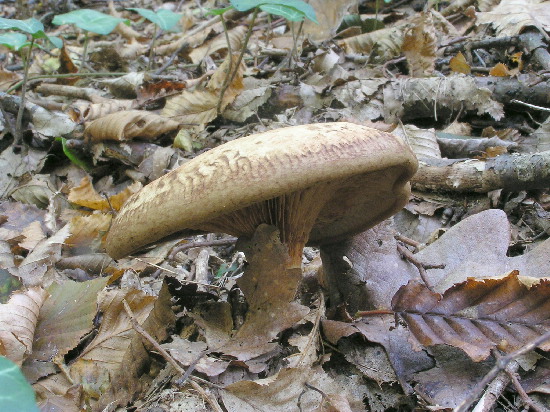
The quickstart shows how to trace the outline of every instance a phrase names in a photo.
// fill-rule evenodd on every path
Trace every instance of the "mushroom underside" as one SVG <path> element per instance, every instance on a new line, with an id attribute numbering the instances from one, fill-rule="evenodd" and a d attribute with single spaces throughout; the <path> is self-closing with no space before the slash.
<path id="1" fill-rule="evenodd" d="M 290 256 L 290 267 L 300 267 L 303 248 L 306 244 L 317 245 L 333 242 L 345 237 L 358 233 L 371 227 L 398 211 L 406 202 L 410 193 L 409 185 L 405 183 L 406 173 L 400 166 L 329 182 L 321 182 L 299 191 L 252 204 L 235 211 L 224 214 L 190 228 L 198 231 L 227 233 L 239 237 L 250 238 L 259 225 L 268 224 L 278 228 L 282 243 L 286 245 Z"/>

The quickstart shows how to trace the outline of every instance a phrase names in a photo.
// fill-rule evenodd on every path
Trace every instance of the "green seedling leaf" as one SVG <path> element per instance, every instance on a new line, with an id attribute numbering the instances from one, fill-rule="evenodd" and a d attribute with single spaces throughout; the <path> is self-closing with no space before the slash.
<path id="1" fill-rule="evenodd" d="M 4 357 L 0 355 L 0 410 L 5 411 L 32 412 L 40 412 L 36 404 L 34 391 L 25 378 L 16 364 Z"/>
<path id="2" fill-rule="evenodd" d="M 124 22 L 125 24 L 129 24 L 129 20 L 115 17 L 90 9 L 79 9 L 71 12 L 55 16 L 52 23 L 57 25 L 68 24 L 73 24 L 81 29 L 103 35 L 107 35 L 111 33 L 119 23 Z"/>
<path id="3" fill-rule="evenodd" d="M 81 159 L 68 148 L 67 143 L 67 139 L 62 137 L 56 137 L 55 139 L 56 141 L 60 141 L 62 145 L 62 149 L 64 153 L 71 162 L 77 166 L 88 172 L 91 170 L 90 164 L 89 166 L 88 163 Z"/>
<path id="4" fill-rule="evenodd" d="M 63 47 L 63 41 L 61 38 L 54 36 L 48 36 L 48 40 L 54 45 L 54 47 L 59 49 Z"/>
<path id="5" fill-rule="evenodd" d="M 256 7 L 260 7 L 260 9 L 264 10 L 262 6 L 283 6 L 289 8 L 295 9 L 300 12 L 307 18 L 313 22 L 318 23 L 316 17 L 314 8 L 310 5 L 301 0 L 230 0 L 231 5 L 240 11 L 247 11 Z M 272 14 L 283 15 L 279 13 L 274 13 Z"/>
<path id="6" fill-rule="evenodd" d="M 260 6 L 260 9 L 268 13 L 275 15 L 281 16 L 286 19 L 290 21 L 302 21 L 306 15 L 300 11 L 291 7 L 279 5 L 263 4 L 265 5 Z"/>
<path id="7" fill-rule="evenodd" d="M 8 19 L 0 17 L 0 29 L 11 30 L 19 30 L 32 35 L 35 38 L 42 38 L 46 37 L 43 24 L 39 21 L 33 18 L 31 18 L 24 20 L 12 19 Z"/>
<path id="8" fill-rule="evenodd" d="M 7 32 L 9 33 L 0 34 L 0 44 L 5 46 L 13 50 L 17 51 L 26 46 L 30 45 L 30 43 L 27 39 L 27 37 L 25 34 L 14 32 Z"/>
<path id="9" fill-rule="evenodd" d="M 205 16 L 211 15 L 218 16 L 216 15 L 221 15 L 228 11 L 229 10 L 235 8 L 232 6 L 230 6 L 225 8 L 215 9 L 211 10 L 206 13 L 205 12 Z"/>
<path id="10" fill-rule="evenodd" d="M 158 10 L 160 11 L 155 12 L 151 10 L 142 8 L 129 8 L 127 9 L 135 12 L 139 14 L 143 17 L 155 24 L 164 31 L 168 31 L 178 23 L 182 16 L 182 14 L 173 12 L 169 10 L 163 9 Z"/>

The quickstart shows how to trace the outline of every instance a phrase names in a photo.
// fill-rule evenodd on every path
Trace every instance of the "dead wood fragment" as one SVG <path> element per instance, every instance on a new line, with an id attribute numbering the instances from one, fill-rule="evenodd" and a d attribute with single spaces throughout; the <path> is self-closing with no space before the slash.
<path id="1" fill-rule="evenodd" d="M 517 155 L 502 155 L 484 160 L 470 159 L 462 160 L 421 158 L 418 172 L 412 179 L 413 188 L 418 190 L 486 193 L 493 190 L 502 189 L 511 191 L 535 189 L 541 189 L 550 187 L 550 150 L 538 153 Z"/>

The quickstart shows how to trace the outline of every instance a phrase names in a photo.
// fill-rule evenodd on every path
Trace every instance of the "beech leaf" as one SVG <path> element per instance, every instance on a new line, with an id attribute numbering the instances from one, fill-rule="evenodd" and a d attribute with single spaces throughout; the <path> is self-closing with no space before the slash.
<path id="1" fill-rule="evenodd" d="M 550 330 L 550 280 L 543 279 L 529 287 L 519 279 L 519 271 L 513 271 L 504 278 L 478 279 L 470 278 L 466 281 L 453 286 L 442 294 L 431 291 L 422 283 L 413 280 L 399 289 L 392 301 L 392 308 L 406 323 L 412 334 L 423 345 L 428 346 L 440 344 L 446 344 L 462 349 L 476 363 L 489 357 L 491 349 L 497 348 L 505 352 L 511 352 L 520 348 Z M 550 350 L 550 341 L 539 346 L 544 350 Z"/>

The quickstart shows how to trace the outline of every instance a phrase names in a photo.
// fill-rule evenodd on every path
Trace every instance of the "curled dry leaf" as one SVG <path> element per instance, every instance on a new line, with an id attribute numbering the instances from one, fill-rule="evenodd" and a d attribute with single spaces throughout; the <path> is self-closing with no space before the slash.
<path id="1" fill-rule="evenodd" d="M 101 196 L 94 188 L 90 180 L 87 176 L 82 179 L 80 186 L 72 188 L 69 193 L 68 200 L 75 204 L 95 210 L 108 211 L 112 209 L 118 211 L 129 197 L 134 193 L 140 190 L 142 186 L 141 183 L 137 182 L 129 186 L 118 194 L 108 197 Z"/>
<path id="2" fill-rule="evenodd" d="M 505 277 L 497 279 L 478 279 L 470 278 L 465 282 L 453 286 L 442 294 L 430 291 L 425 285 L 417 281 L 411 281 L 397 292 L 392 301 L 392 309 L 403 318 L 417 341 L 424 345 L 446 344 L 460 348 L 474 361 L 482 361 L 490 355 L 490 351 L 495 348 L 508 352 L 516 350 L 550 330 L 550 280 L 543 279 L 532 285 L 527 285 L 520 280 L 518 271 L 513 271 Z M 550 350 L 550 341 L 539 347 L 544 350 Z"/>
<path id="3" fill-rule="evenodd" d="M 81 121 L 89 122 L 119 111 L 131 110 L 136 106 L 137 102 L 134 100 L 111 99 L 100 103 L 85 103 L 73 105 L 70 109 L 71 118 Z"/>
<path id="4" fill-rule="evenodd" d="M 179 123 L 175 121 L 159 115 L 147 111 L 129 110 L 110 114 L 102 118 L 95 120 L 89 124 L 84 133 L 86 139 L 94 143 L 106 140 L 115 140 L 119 141 L 130 140 L 137 137 L 152 140 L 165 133 L 175 130 L 179 127 Z"/>
<path id="5" fill-rule="evenodd" d="M 44 289 L 36 287 L 23 292 L 14 293 L 11 297 L 8 303 L 0 305 L 0 355 L 7 357 L 20 366 L 28 355 L 32 352 L 34 335 L 39 314 L 41 308 L 48 295 Z"/>

